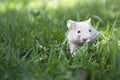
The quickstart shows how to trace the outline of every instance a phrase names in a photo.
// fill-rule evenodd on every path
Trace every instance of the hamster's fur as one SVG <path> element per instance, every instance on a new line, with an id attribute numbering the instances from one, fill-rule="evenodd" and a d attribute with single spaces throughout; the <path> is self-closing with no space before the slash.
<path id="1" fill-rule="evenodd" d="M 89 19 L 85 21 L 77 22 L 72 20 L 68 20 L 67 23 L 68 31 L 67 38 L 70 50 L 70 52 L 74 55 L 75 55 L 76 49 L 82 46 L 84 46 L 82 45 L 86 42 L 90 42 L 94 43 L 98 37 L 99 33 L 95 28 L 94 29 L 91 23 L 91 18 L 89 18 Z"/>

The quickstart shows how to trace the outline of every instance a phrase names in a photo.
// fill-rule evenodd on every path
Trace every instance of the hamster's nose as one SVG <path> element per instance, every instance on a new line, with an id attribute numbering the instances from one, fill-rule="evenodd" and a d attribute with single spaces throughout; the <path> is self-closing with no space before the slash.
<path id="1" fill-rule="evenodd" d="M 88 40 L 88 37 L 84 37 L 83 40 L 84 42 Z"/>

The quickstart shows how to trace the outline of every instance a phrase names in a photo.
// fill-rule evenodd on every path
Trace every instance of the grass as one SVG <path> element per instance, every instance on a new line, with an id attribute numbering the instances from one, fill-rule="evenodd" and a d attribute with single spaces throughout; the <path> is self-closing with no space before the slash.
<path id="1" fill-rule="evenodd" d="M 52 1 L 44 0 L 31 0 L 27 1 L 21 0 L 20 1 L 16 0 L 1 0 L 0 3 L 0 80 L 120 80 L 120 34 L 119 30 L 120 20 L 120 12 L 119 7 L 120 1 L 118 0 L 91 0 L 50 0 Z M 89 48 L 87 42 L 74 58 L 72 58 L 68 50 L 68 46 L 67 42 L 63 43 L 65 38 L 65 34 L 68 30 L 66 24 L 67 20 L 70 19 L 78 21 L 88 19 L 90 16 L 92 19 L 92 23 L 96 29 L 100 32 L 100 36 L 96 44 Z"/>

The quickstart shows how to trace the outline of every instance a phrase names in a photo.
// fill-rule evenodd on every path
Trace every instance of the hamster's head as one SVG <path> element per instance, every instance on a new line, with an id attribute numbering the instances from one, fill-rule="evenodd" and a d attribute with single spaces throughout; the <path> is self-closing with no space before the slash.
<path id="1" fill-rule="evenodd" d="M 77 22 L 70 20 L 67 21 L 67 26 L 69 30 L 68 36 L 68 40 L 69 40 L 73 43 L 75 44 L 82 45 L 86 42 L 90 42 L 88 41 L 94 42 L 94 40 L 96 40 L 99 34 L 97 30 L 92 27 L 91 23 L 91 19 L 89 19 L 86 21 Z"/>

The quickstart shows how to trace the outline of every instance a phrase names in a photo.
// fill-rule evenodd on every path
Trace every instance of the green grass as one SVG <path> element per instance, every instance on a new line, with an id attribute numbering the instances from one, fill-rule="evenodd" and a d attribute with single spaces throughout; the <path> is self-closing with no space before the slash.
<path id="1" fill-rule="evenodd" d="M 120 1 L 118 0 L 80 0 L 38 0 L 27 0 L 29 1 L 23 0 L 1 0 L 0 3 L 0 80 L 120 80 L 120 30 L 119 26 L 120 24 L 120 5 L 119 7 Z M 93 25 L 100 33 L 100 35 L 97 43 L 90 48 L 86 43 L 83 47 L 77 54 L 73 59 L 68 50 L 68 46 L 67 42 L 63 43 L 65 38 L 65 34 L 68 30 L 66 24 L 67 20 L 70 19 L 78 21 L 87 19 L 91 16 Z"/>

